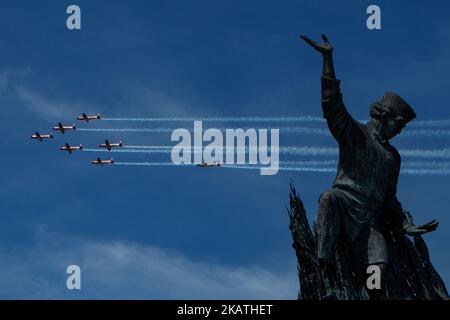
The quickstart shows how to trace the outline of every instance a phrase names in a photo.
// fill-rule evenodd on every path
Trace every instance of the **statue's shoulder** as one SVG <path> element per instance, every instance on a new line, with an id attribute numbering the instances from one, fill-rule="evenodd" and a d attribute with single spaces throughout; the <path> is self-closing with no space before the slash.
<path id="1" fill-rule="evenodd" d="M 399 160 L 401 159 L 400 153 L 398 151 L 393 145 L 388 142 L 387 145 L 387 146 L 392 154 Z"/>

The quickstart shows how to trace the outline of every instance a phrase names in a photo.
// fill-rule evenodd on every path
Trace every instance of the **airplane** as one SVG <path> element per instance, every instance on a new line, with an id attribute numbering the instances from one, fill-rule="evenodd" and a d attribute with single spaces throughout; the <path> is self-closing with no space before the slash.
<path id="1" fill-rule="evenodd" d="M 59 131 L 63 134 L 64 134 L 66 130 L 75 130 L 76 128 L 75 124 L 74 124 L 71 126 L 63 126 L 60 121 L 58 124 L 58 126 L 53 127 L 53 130 Z"/>
<path id="2" fill-rule="evenodd" d="M 113 164 L 114 162 L 113 158 L 112 158 L 109 160 L 101 160 L 100 158 L 96 158 L 98 159 L 91 161 L 91 164 L 94 164 L 103 166 L 105 164 Z"/>
<path id="3" fill-rule="evenodd" d="M 50 132 L 50 134 L 41 134 L 38 132 L 37 132 L 29 137 L 32 139 L 37 139 L 41 142 L 43 142 L 43 139 L 52 138 L 53 138 L 53 136 Z"/>
<path id="4" fill-rule="evenodd" d="M 119 141 L 119 143 L 111 143 L 107 140 L 106 139 L 104 144 L 100 144 L 99 147 L 104 148 L 105 148 L 109 151 L 111 151 L 112 148 L 117 147 L 121 147 L 123 146 L 122 141 Z"/>
<path id="5" fill-rule="evenodd" d="M 60 150 L 69 151 L 67 152 L 71 154 L 73 150 L 83 150 L 83 149 L 82 145 L 76 146 L 71 146 L 67 143 L 66 142 L 65 146 L 61 147 Z"/>
<path id="6" fill-rule="evenodd" d="M 95 115 L 91 116 L 89 116 L 85 113 L 82 113 L 82 115 L 77 117 L 77 120 L 86 121 L 88 124 L 89 120 L 99 120 L 101 119 L 100 114 Z"/>
<path id="7" fill-rule="evenodd" d="M 220 163 L 216 163 L 215 160 L 212 164 L 208 164 L 203 161 L 202 162 L 201 164 L 197 164 L 198 167 L 220 167 Z"/>

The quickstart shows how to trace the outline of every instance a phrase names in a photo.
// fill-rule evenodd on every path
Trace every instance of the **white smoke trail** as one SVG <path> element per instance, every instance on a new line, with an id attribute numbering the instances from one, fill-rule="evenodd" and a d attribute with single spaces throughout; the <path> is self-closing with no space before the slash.
<path id="1" fill-rule="evenodd" d="M 326 121 L 324 118 L 315 116 L 282 117 L 261 117 L 255 116 L 257 117 L 177 117 L 155 118 L 102 118 L 103 121 L 119 121 L 142 122 L 183 122 L 198 121 L 221 122 L 270 122 L 293 123 L 299 122 L 310 123 L 325 123 Z M 416 120 L 407 126 L 410 127 L 427 127 L 429 128 L 450 127 L 450 119 L 440 119 L 438 120 Z M 359 122 L 363 123 L 367 123 L 368 119 L 360 119 Z"/>
<path id="2" fill-rule="evenodd" d="M 143 132 L 160 133 L 171 132 L 174 130 L 170 128 L 78 128 L 77 131 L 94 132 Z"/>
<path id="3" fill-rule="evenodd" d="M 145 150 L 130 150 L 114 149 L 110 150 L 97 148 L 84 148 L 83 151 L 90 152 L 102 152 L 111 153 L 109 152 L 116 153 L 169 153 L 172 151 L 169 149 L 165 149 Z"/>
<path id="4" fill-rule="evenodd" d="M 450 169 L 402 169 L 400 174 L 407 175 L 424 175 L 429 176 L 436 175 L 440 176 L 445 175 L 450 175 Z M 306 167 L 280 167 L 279 170 L 282 171 L 294 171 L 306 172 L 329 173 L 336 173 L 336 168 L 309 167 L 305 166 Z M 256 166 L 241 165 L 243 166 L 237 165 L 222 165 L 226 168 L 245 169 L 261 169 L 262 167 L 255 165 Z"/>
<path id="5" fill-rule="evenodd" d="M 450 162 L 427 161 L 426 161 L 409 161 L 405 162 L 402 162 L 401 166 L 403 167 L 401 168 L 416 168 L 437 169 L 450 169 Z"/>
<path id="6" fill-rule="evenodd" d="M 429 130 L 419 129 L 417 130 L 406 130 L 401 132 L 400 136 L 407 137 L 450 137 L 450 131 L 448 130 Z"/>
<path id="7" fill-rule="evenodd" d="M 450 149 L 448 148 L 445 148 L 441 149 L 403 149 L 399 150 L 401 156 L 408 157 L 420 158 L 431 159 L 441 158 L 444 159 L 450 159 Z"/>
<path id="8" fill-rule="evenodd" d="M 330 147 L 304 147 L 289 146 L 285 147 L 279 147 L 277 151 L 281 154 L 311 156 L 333 156 L 338 155 L 339 151 L 338 148 Z M 406 157 L 428 159 L 450 159 L 450 148 L 446 148 L 442 149 L 400 149 L 399 152 L 402 157 Z M 113 149 L 109 151 L 105 149 L 84 149 L 85 151 L 92 152 L 113 152 L 136 153 L 171 153 L 173 146 L 133 146 L 129 149 L 126 149 L 131 146 L 124 146 L 124 149 Z M 233 150 L 237 153 L 243 152 L 248 153 L 248 149 L 238 149 L 228 148 L 224 147 L 223 151 Z M 276 151 L 275 146 L 271 151 Z M 192 151 L 198 150 L 197 148 L 193 148 Z"/>
<path id="9" fill-rule="evenodd" d="M 450 169 L 402 169 L 400 174 L 415 175 L 450 175 Z"/>
<path id="10" fill-rule="evenodd" d="M 292 122 L 311 122 L 318 123 L 325 122 L 324 118 L 312 116 L 301 116 L 299 117 L 177 117 L 155 118 L 102 118 L 102 120 L 107 121 L 119 121 L 142 122 L 189 122 L 194 121 L 217 122 Z"/>
<path id="11" fill-rule="evenodd" d="M 400 174 L 407 175 L 422 175 L 431 176 L 436 175 L 440 176 L 445 175 L 450 175 L 450 169 L 402 169 Z M 304 172 L 329 173 L 335 173 L 337 168 L 323 167 L 305 166 L 303 167 L 280 167 L 279 170 L 281 171 Z M 116 162 L 115 165 L 134 166 L 195 166 L 195 164 L 182 164 L 166 163 L 144 162 Z M 239 169 L 259 170 L 264 167 L 256 165 L 226 165 L 220 165 L 224 168 Z"/>
<path id="12" fill-rule="evenodd" d="M 160 127 L 162 128 L 80 128 L 76 131 L 93 132 L 121 132 L 144 133 L 144 132 L 151 133 L 168 133 L 180 128 L 166 128 Z M 315 128 L 305 127 L 297 126 L 299 127 L 285 127 L 281 126 L 279 127 L 269 127 L 264 129 L 270 130 L 274 129 L 278 129 L 282 132 L 287 133 L 295 133 L 315 135 L 325 136 L 329 137 L 331 134 L 328 129 Z M 413 130 L 415 129 L 409 130 L 408 129 L 401 133 L 400 137 L 436 137 L 443 138 L 450 137 L 450 130 L 429 130 L 421 129 Z M 253 129 L 255 128 L 240 128 L 244 130 Z M 190 132 L 194 132 L 194 130 L 185 128 Z M 228 128 L 216 128 L 221 130 L 225 130 Z M 205 131 L 208 128 L 204 128 Z"/>
<path id="13" fill-rule="evenodd" d="M 450 119 L 442 119 L 440 120 L 420 120 L 414 121 L 410 124 L 408 124 L 408 127 L 426 127 L 430 128 L 449 127 L 450 125 Z"/>
<path id="14" fill-rule="evenodd" d="M 140 132 L 159 133 L 163 133 L 172 132 L 178 128 L 165 128 L 159 128 L 81 128 L 77 129 L 78 131 L 91 132 L 133 132 L 137 133 Z M 329 136 L 331 135 L 327 129 L 312 128 L 304 127 L 270 127 L 268 128 L 263 128 L 268 130 L 277 129 L 281 130 L 282 132 L 297 133 L 311 134 Z M 190 132 L 194 132 L 194 130 L 189 128 L 184 128 Z M 216 128 L 220 130 L 225 130 L 230 128 Z M 246 130 L 256 128 L 240 128 Z M 205 127 L 204 130 L 208 130 Z"/>
<path id="15" fill-rule="evenodd" d="M 193 166 L 196 164 L 176 164 L 169 162 L 164 162 L 160 163 L 154 162 L 116 162 L 113 164 L 119 165 L 138 166 Z"/>
<path id="16" fill-rule="evenodd" d="M 300 155 L 311 156 L 317 155 L 321 156 L 332 155 L 338 155 L 338 148 L 330 148 L 308 147 L 279 147 L 277 152 L 284 154 Z M 128 149 L 125 147 L 122 149 L 113 149 L 109 152 L 107 149 L 93 148 L 86 148 L 82 150 L 89 152 L 105 152 L 132 153 L 171 153 L 173 146 L 162 146 L 165 148 L 146 148 L 140 149 L 136 148 Z M 238 149 L 235 153 L 248 153 L 248 150 Z M 235 150 L 237 149 L 224 148 L 224 151 L 231 150 Z M 270 145 L 268 149 L 275 152 L 277 148 L 270 149 Z M 192 148 L 192 151 L 198 150 L 198 148 Z"/>

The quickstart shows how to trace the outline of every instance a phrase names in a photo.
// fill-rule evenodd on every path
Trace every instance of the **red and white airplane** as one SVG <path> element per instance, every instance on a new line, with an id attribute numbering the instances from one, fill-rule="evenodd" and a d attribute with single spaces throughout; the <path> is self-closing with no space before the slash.
<path id="1" fill-rule="evenodd" d="M 120 141 L 117 143 L 111 143 L 107 140 L 106 139 L 104 144 L 100 144 L 99 147 L 104 148 L 105 148 L 109 151 L 111 151 L 112 148 L 121 147 L 123 146 L 122 141 Z"/>
<path id="2" fill-rule="evenodd" d="M 216 163 L 215 160 L 212 164 L 208 164 L 205 162 L 203 160 L 201 164 L 197 164 L 198 167 L 220 167 L 220 163 Z"/>
<path id="3" fill-rule="evenodd" d="M 91 161 L 91 164 L 99 165 L 103 166 L 105 164 L 113 164 L 114 162 L 113 158 L 112 158 L 109 160 L 101 160 L 100 158 L 96 158 L 98 159 Z"/>
<path id="4" fill-rule="evenodd" d="M 83 150 L 83 149 L 82 145 L 76 146 L 71 146 L 67 143 L 66 142 L 65 146 L 61 147 L 60 150 L 68 151 L 68 153 L 72 154 L 72 151 L 77 150 Z"/>
<path id="5" fill-rule="evenodd" d="M 53 138 L 53 136 L 50 132 L 50 134 L 41 134 L 38 132 L 37 132 L 29 137 L 32 139 L 37 139 L 41 142 L 43 142 L 43 139 Z"/>
<path id="6" fill-rule="evenodd" d="M 78 120 L 89 122 L 91 120 L 100 120 L 101 118 L 100 114 L 89 116 L 85 113 L 82 113 L 82 115 L 77 117 L 77 121 Z"/>
<path id="7" fill-rule="evenodd" d="M 53 130 L 59 131 L 63 134 L 64 134 L 66 130 L 75 130 L 76 128 L 75 124 L 74 124 L 70 126 L 63 126 L 60 121 L 57 126 L 53 127 Z"/>

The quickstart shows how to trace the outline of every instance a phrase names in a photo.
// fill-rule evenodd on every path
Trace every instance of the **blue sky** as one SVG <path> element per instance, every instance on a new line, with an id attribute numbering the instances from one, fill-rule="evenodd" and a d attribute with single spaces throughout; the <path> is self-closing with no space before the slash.
<path id="1" fill-rule="evenodd" d="M 82 12 L 82 31 L 69 31 L 66 27 L 66 7 L 72 3 L 61 1 L 13 1 L 0 4 L 0 94 L 2 182 L 0 186 L 0 298 L 280 298 L 295 299 L 297 294 L 296 260 L 291 245 L 287 213 L 289 182 L 293 180 L 304 202 L 311 222 L 315 215 L 319 194 L 332 186 L 334 173 L 281 172 L 274 176 L 261 176 L 254 170 L 114 166 L 99 168 L 88 164 L 96 155 L 86 152 L 69 155 L 57 150 L 65 142 L 94 146 L 107 138 L 135 145 L 170 145 L 170 134 L 72 132 L 41 144 L 28 138 L 37 130 L 45 132 L 59 121 L 71 124 L 81 112 L 98 113 L 110 117 L 149 117 L 320 116 L 320 56 L 297 38 L 301 32 L 315 39 L 325 32 L 335 47 L 335 65 L 347 108 L 356 119 L 367 118 L 370 104 L 387 91 L 397 92 L 415 108 L 419 120 L 450 119 L 448 104 L 450 37 L 449 4 L 440 1 L 399 3 L 378 1 L 382 14 L 382 30 L 369 31 L 366 27 L 368 1 L 349 1 L 343 6 L 331 1 L 259 1 L 255 3 L 234 1 L 76 1 Z M 417 222 L 425 222 L 435 217 L 442 223 L 438 231 L 425 236 L 435 266 L 446 282 L 450 282 L 450 261 L 447 247 L 450 231 L 447 204 L 449 176 L 424 176 L 404 175 L 399 179 L 398 196 L 405 209 L 412 212 Z M 448 137 L 397 137 L 392 143 L 400 149 L 430 149 L 447 148 Z M 333 138 L 281 132 L 280 145 L 336 147 Z M 65 268 L 70 264 L 79 264 L 82 270 L 82 291 L 67 291 Z M 116 161 L 169 161 L 168 155 L 114 154 Z M 88 126 L 103 127 L 152 127 L 144 123 L 100 123 Z M 281 155 L 281 160 L 304 160 L 300 157 Z M 230 129 L 241 124 L 225 123 Z"/>

